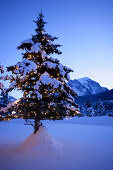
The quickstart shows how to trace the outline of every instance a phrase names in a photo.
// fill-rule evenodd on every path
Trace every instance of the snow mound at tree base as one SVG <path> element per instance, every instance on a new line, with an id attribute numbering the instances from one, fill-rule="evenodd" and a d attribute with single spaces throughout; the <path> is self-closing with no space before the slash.
<path id="1" fill-rule="evenodd" d="M 18 146 L 19 152 L 26 153 L 30 153 L 45 152 L 49 152 L 56 151 L 62 148 L 62 143 L 61 143 L 58 141 L 53 138 L 55 137 L 52 137 L 52 136 L 48 134 L 47 130 L 43 127 L 41 126 L 35 135 L 33 132 L 19 147 Z"/>

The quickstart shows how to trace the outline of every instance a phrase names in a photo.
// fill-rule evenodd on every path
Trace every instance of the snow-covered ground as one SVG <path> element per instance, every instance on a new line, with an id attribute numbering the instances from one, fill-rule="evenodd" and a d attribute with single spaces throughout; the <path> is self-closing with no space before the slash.
<path id="1" fill-rule="evenodd" d="M 24 120 L 13 120 L 9 122 L 1 122 L 0 125 L 0 170 L 48 170 L 101 170 L 99 169 L 106 170 L 113 170 L 113 117 L 83 117 L 79 118 L 75 117 L 75 118 L 67 120 L 61 121 L 45 121 L 43 122 L 45 126 L 48 130 L 49 135 L 53 136 L 56 140 L 62 143 L 62 147 L 55 150 L 41 150 L 37 152 L 30 153 L 30 152 L 24 153 L 26 152 L 19 152 L 17 148 L 32 134 L 33 130 L 32 126 L 24 126 Z"/>

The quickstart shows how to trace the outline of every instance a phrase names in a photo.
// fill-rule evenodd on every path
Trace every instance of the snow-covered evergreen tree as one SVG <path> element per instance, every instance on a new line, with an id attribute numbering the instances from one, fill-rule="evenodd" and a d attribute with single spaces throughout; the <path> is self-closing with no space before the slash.
<path id="1" fill-rule="evenodd" d="M 96 116 L 96 112 L 93 107 L 89 107 L 89 109 L 88 107 L 86 111 L 87 115 L 88 116 Z"/>
<path id="2" fill-rule="evenodd" d="M 106 111 L 102 101 L 100 100 L 97 106 L 97 114 L 98 116 L 102 116 L 106 114 Z"/>
<path id="3" fill-rule="evenodd" d="M 69 73 L 73 71 L 69 68 L 61 64 L 58 59 L 55 59 L 49 56 L 54 53 L 61 54 L 61 53 L 58 49 L 61 45 L 57 44 L 53 44 L 54 40 L 58 39 L 57 37 L 53 37 L 45 32 L 45 26 L 46 22 L 44 21 L 44 17 L 42 11 L 35 22 L 37 27 L 35 28 L 36 34 L 31 36 L 33 37 L 29 39 L 22 42 L 17 48 L 23 50 L 23 60 L 15 65 L 8 67 L 8 71 L 12 71 L 12 75 L 10 77 L 11 84 L 9 88 L 9 91 L 16 88 L 23 92 L 23 97 L 14 105 L 9 109 L 4 111 L 15 111 L 18 116 L 22 116 L 25 118 L 34 118 L 38 120 L 47 119 L 54 120 L 58 119 L 62 119 L 67 116 L 74 116 L 79 114 L 78 105 L 74 101 L 74 97 L 78 95 L 74 92 L 72 88 L 67 85 L 67 81 L 69 80 Z"/>
<path id="4" fill-rule="evenodd" d="M 92 107 L 92 103 L 91 99 L 88 99 L 86 102 L 86 107 L 88 108 Z"/>
<path id="5" fill-rule="evenodd" d="M 82 116 L 85 116 L 87 112 L 86 110 L 87 110 L 85 106 L 83 105 L 81 105 L 80 108 L 80 113 L 82 113 Z"/>
<path id="6" fill-rule="evenodd" d="M 9 76 L 8 75 L 4 75 L 4 68 L 0 63 L 0 82 L 1 80 L 0 85 L 0 109 L 2 107 L 6 107 L 9 102 L 9 98 L 8 93 L 5 87 L 3 82 L 4 80 L 8 80 L 9 78 Z"/>
<path id="7" fill-rule="evenodd" d="M 85 113 L 85 115 L 88 116 L 96 116 L 96 112 L 92 103 L 91 99 L 88 99 L 86 103 L 85 110 L 86 108 Z"/>
<path id="8" fill-rule="evenodd" d="M 9 102 L 10 102 L 9 99 L 8 93 L 4 92 L 4 90 L 1 91 L 0 100 L 0 109 L 2 107 L 6 107 Z"/>

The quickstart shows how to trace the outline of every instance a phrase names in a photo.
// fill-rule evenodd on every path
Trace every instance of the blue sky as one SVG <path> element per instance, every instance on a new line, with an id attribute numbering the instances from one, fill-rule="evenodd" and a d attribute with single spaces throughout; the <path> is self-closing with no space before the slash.
<path id="1" fill-rule="evenodd" d="M 0 3 L 0 58 L 0 62 L 5 66 L 9 66 L 15 64 L 20 61 L 22 57 L 21 52 L 16 49 L 20 42 L 32 36 L 30 34 L 34 34 L 35 24 L 33 22 L 36 18 L 41 9 L 42 9 L 45 16 L 45 19 L 48 23 L 46 27 L 47 32 L 51 34 L 59 37 L 58 43 L 64 45 L 61 47 L 62 55 L 60 56 L 54 56 L 61 60 L 62 64 L 72 68 L 74 71 L 71 75 L 71 79 L 79 78 L 84 77 L 88 77 L 98 82 L 103 86 L 109 87 L 109 89 L 113 88 L 113 1 L 111 0 L 62 0 L 56 0 L 58 1 L 50 0 L 45 0 L 41 1 L 37 0 L 9 0 L 1 0 Z"/>

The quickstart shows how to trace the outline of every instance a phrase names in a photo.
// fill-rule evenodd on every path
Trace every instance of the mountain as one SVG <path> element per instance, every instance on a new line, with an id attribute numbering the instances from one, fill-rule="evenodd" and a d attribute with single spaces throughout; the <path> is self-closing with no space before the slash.
<path id="1" fill-rule="evenodd" d="M 99 101 L 99 100 L 104 101 L 108 101 L 113 102 L 113 89 L 109 90 L 105 92 L 95 94 L 91 95 L 81 96 L 75 98 L 75 102 L 80 105 L 82 104 L 83 105 L 87 103 L 87 101 L 91 100 L 92 103 L 95 103 Z"/>
<path id="2" fill-rule="evenodd" d="M 17 99 L 11 96 L 9 96 L 9 99 L 10 103 L 14 102 L 16 99 L 17 101 Z"/>
<path id="3" fill-rule="evenodd" d="M 71 80 L 68 82 L 68 85 L 73 88 L 74 91 L 77 92 L 78 96 L 81 96 L 95 94 L 100 93 L 108 91 L 108 89 L 104 87 L 101 87 L 99 83 L 87 77 L 83 77 L 85 78 L 82 78 Z"/>
<path id="4" fill-rule="evenodd" d="M 0 109 L 2 107 L 6 107 L 7 104 L 10 103 L 14 102 L 16 99 L 14 97 L 6 95 L 2 96 L 1 95 L 0 102 Z"/>

